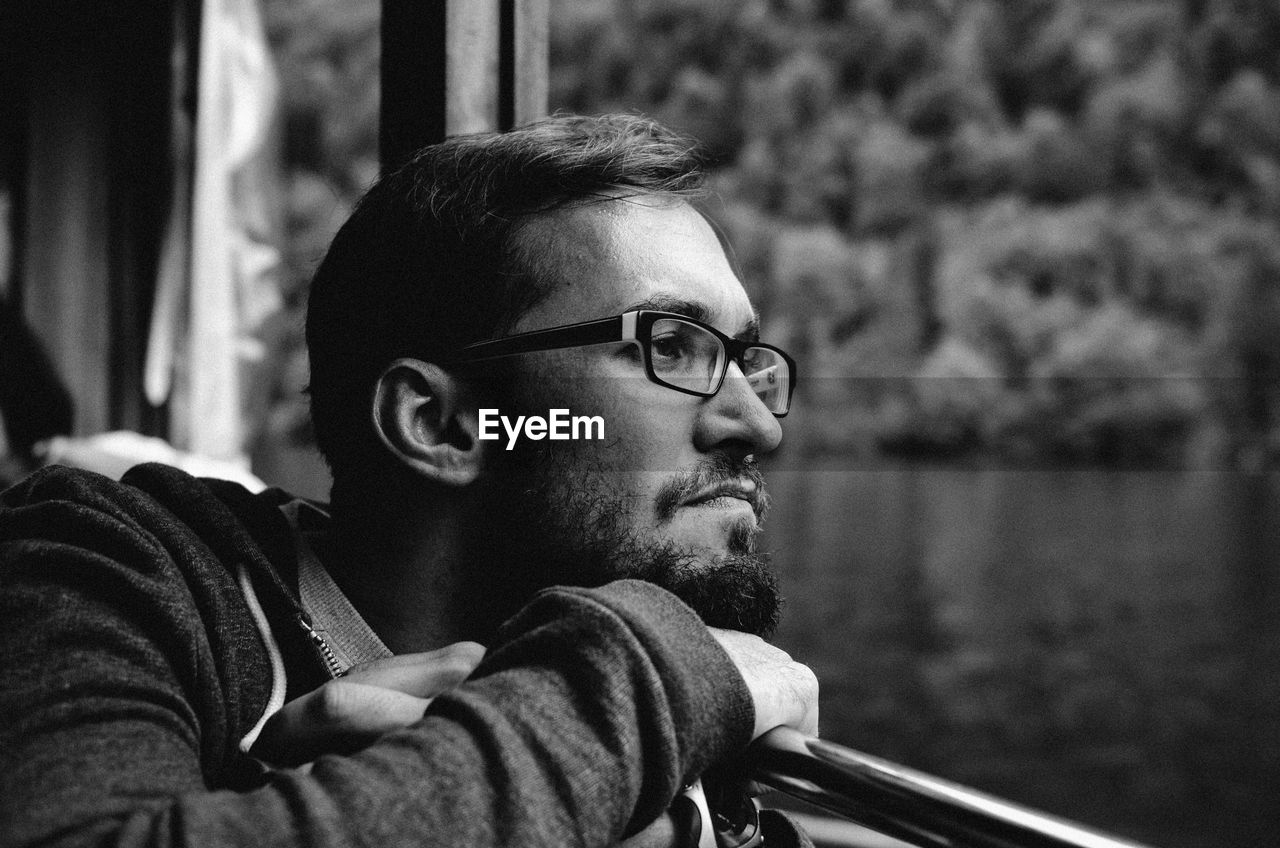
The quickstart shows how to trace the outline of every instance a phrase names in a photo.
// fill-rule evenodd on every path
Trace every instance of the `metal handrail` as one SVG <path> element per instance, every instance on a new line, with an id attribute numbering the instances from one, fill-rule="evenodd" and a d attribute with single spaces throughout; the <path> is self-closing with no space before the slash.
<path id="1" fill-rule="evenodd" d="M 746 752 L 751 779 L 836 813 L 870 829 L 924 848 L 1147 848 L 1138 843 L 1122 839 L 830 742 L 806 736 L 790 728 L 776 728 L 758 739 Z"/>

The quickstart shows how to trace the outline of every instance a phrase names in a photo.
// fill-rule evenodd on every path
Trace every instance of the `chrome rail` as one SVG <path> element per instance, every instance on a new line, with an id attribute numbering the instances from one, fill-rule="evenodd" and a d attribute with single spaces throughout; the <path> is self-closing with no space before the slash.
<path id="1" fill-rule="evenodd" d="M 1139 843 L 1125 840 L 872 756 L 786 728 L 774 729 L 752 744 L 746 755 L 752 779 L 838 814 L 868 828 L 923 848 L 1147 848 Z"/>

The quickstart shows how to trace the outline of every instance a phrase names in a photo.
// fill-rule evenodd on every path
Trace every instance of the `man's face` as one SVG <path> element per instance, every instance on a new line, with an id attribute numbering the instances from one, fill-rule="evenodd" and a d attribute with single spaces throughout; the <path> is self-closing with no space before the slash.
<path id="1" fill-rule="evenodd" d="M 512 399 L 502 415 L 542 415 L 555 408 L 604 419 L 604 440 L 520 442 L 509 454 L 499 442 L 490 442 L 490 493 L 483 518 L 488 533 L 506 536 L 510 569 L 531 569 L 530 586 L 567 582 L 591 584 L 628 576 L 651 580 L 676 592 L 714 625 L 767 633 L 777 620 L 777 583 L 753 545 L 766 502 L 752 456 L 773 450 L 782 438 L 779 423 L 755 395 L 735 363 L 731 364 L 720 392 L 711 399 L 684 394 L 648 381 L 635 343 L 617 343 L 528 354 L 515 358 Z M 612 316 L 640 308 L 682 313 L 712 325 L 729 336 L 752 337 L 756 326 L 754 312 L 710 225 L 689 205 L 668 199 L 636 198 L 602 202 L 559 211 L 531 221 L 519 235 L 558 271 L 549 295 L 519 320 L 513 334 Z"/>

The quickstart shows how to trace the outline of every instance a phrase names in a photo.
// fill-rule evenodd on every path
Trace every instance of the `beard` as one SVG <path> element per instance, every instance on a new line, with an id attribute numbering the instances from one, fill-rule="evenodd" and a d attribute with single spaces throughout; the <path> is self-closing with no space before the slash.
<path id="1" fill-rule="evenodd" d="M 467 549 L 474 552 L 468 583 L 473 595 L 465 601 L 475 633 L 469 637 L 484 643 L 500 624 L 526 604 L 536 591 L 556 585 L 593 587 L 626 577 L 648 581 L 673 593 L 695 611 L 707 625 L 767 637 L 776 629 L 782 600 L 768 554 L 756 549 L 756 539 L 767 503 L 762 480 L 754 461 L 716 454 L 664 483 L 655 499 L 654 510 L 660 522 L 671 518 L 685 498 L 718 480 L 744 478 L 756 482 L 755 523 L 744 517 L 731 526 L 726 553 L 707 558 L 670 540 L 645 537 L 623 523 L 629 513 L 622 498 L 608 492 L 609 471 L 574 468 L 562 453 L 541 445 L 515 449 L 484 483 L 475 519 L 467 529 Z"/>

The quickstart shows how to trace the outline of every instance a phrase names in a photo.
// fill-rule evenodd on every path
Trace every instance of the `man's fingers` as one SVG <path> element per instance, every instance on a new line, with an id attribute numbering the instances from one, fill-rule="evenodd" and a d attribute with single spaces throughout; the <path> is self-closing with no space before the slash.
<path id="1" fill-rule="evenodd" d="M 459 685 L 471 674 L 484 656 L 485 647 L 473 642 L 458 642 L 432 652 L 405 654 L 354 666 L 343 679 L 347 681 L 381 687 L 421 698 L 434 697 Z"/>
<path id="2" fill-rule="evenodd" d="M 344 679 L 331 682 L 288 703 L 268 720 L 252 750 L 253 755 L 265 761 L 282 766 L 300 765 L 326 753 L 342 754 L 354 752 L 366 746 L 385 733 L 408 726 L 421 718 L 430 700 L 391 689 L 354 682 Z"/>
<path id="3" fill-rule="evenodd" d="M 472 673 L 484 655 L 485 648 L 473 642 L 459 642 L 431 652 L 402 655 L 355 666 L 343 679 L 332 681 L 292 701 L 269 719 L 251 753 L 261 759 L 279 765 L 299 765 L 326 753 L 348 754 L 366 746 L 382 735 L 418 721 L 432 698 L 459 685 Z"/>
<path id="4" fill-rule="evenodd" d="M 712 628 L 711 632 L 733 661 L 744 678 L 753 700 L 756 718 L 753 739 L 778 726 L 789 726 L 809 735 L 816 735 L 818 728 L 818 681 L 809 667 L 795 661 L 784 651 L 753 635 L 734 631 Z"/>

